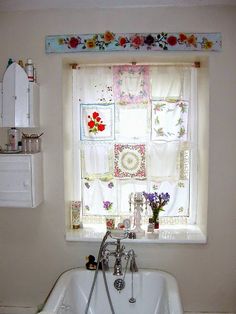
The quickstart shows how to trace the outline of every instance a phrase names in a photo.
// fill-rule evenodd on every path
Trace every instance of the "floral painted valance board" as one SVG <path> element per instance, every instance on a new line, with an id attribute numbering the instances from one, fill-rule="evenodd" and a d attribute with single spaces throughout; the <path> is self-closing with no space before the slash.
<path id="1" fill-rule="evenodd" d="M 46 53 L 63 53 L 82 52 L 93 51 L 97 52 L 124 51 L 133 51 L 137 50 L 144 51 L 220 51 L 222 46 L 221 33 L 163 33 L 165 32 L 157 33 L 136 33 L 132 34 L 128 33 L 115 33 L 108 31 L 104 33 L 92 34 L 79 34 L 46 36 L 45 45 Z"/>

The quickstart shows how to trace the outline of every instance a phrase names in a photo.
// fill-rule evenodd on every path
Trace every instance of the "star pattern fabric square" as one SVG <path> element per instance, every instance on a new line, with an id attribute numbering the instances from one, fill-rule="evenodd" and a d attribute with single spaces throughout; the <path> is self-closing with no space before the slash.
<path id="1" fill-rule="evenodd" d="M 88 140 L 92 141 L 101 140 L 114 140 L 114 104 L 81 104 L 81 132 L 80 137 L 81 135 L 81 140 Z"/>
<path id="2" fill-rule="evenodd" d="M 114 97 L 116 104 L 123 105 L 131 105 L 135 104 L 136 105 L 140 104 L 145 105 L 149 104 L 150 100 L 150 89 L 149 66 L 133 66 L 126 65 L 122 66 L 113 66 L 113 81 Z"/>
<path id="3" fill-rule="evenodd" d="M 129 178 L 144 179 L 146 176 L 146 146 L 143 144 L 114 144 L 114 176 L 121 179 Z"/>
<path id="4" fill-rule="evenodd" d="M 101 104 L 102 103 L 106 104 L 107 103 L 114 103 L 113 94 L 113 89 L 112 82 L 113 78 L 112 67 L 100 66 L 95 69 L 94 67 L 82 67 L 77 70 L 78 74 L 76 77 L 76 86 L 77 98 L 80 103 L 97 103 Z"/>

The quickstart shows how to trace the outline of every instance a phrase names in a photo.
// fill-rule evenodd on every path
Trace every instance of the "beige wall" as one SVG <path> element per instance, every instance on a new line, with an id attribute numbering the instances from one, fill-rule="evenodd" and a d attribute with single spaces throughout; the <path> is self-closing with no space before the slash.
<path id="1" fill-rule="evenodd" d="M 91 243 L 67 243 L 64 238 L 65 230 L 64 200 L 63 139 L 62 63 L 63 55 L 46 55 L 44 51 L 44 39 L 46 35 L 52 34 L 89 33 L 102 32 L 108 29 L 117 32 L 144 32 L 173 31 L 196 32 L 222 32 L 223 40 L 223 52 L 210 53 L 210 125 L 208 245 L 148 245 L 140 244 L 134 245 L 138 256 L 139 267 L 158 268 L 169 272 L 176 276 L 179 284 L 185 310 L 200 311 L 236 311 L 236 212 L 235 208 L 236 200 L 235 188 L 236 184 L 236 148 L 234 136 L 236 132 L 236 106 L 235 101 L 236 79 L 236 8 L 199 8 L 175 8 L 114 10 L 68 11 L 57 11 L 18 13 L 0 13 L 0 77 L 2 77 L 8 58 L 21 59 L 31 57 L 37 66 L 40 85 L 41 105 L 41 128 L 45 133 L 43 139 L 44 163 L 44 188 L 45 200 L 43 204 L 35 209 L 0 208 L 0 305 L 34 306 L 43 302 L 53 283 L 60 273 L 71 267 L 85 265 L 85 256 L 90 253 L 97 254 L 98 245 Z M 83 54 L 71 56 L 75 58 L 83 58 Z M 4 131 L 0 131 L 0 138 L 5 136 Z M 106 61 L 106 55 L 102 56 Z"/>

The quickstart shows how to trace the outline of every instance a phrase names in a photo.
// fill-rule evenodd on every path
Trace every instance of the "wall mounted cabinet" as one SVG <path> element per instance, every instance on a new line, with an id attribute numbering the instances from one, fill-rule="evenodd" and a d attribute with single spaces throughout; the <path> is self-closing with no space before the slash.
<path id="1" fill-rule="evenodd" d="M 43 190 L 42 167 L 42 153 L 37 153 L 35 154 L 0 154 L 0 207 L 37 207 L 43 200 Z"/>
<path id="2" fill-rule="evenodd" d="M 39 86 L 33 82 L 29 82 L 27 75 L 23 68 L 14 62 L 9 66 L 5 72 L 3 77 L 2 88 L 2 99 L 0 102 L 1 117 L 0 122 L 0 127 L 39 127 Z"/>

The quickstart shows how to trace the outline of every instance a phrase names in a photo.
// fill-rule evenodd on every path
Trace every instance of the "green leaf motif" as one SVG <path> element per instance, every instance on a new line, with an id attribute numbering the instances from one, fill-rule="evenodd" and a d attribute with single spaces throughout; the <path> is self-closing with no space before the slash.
<path id="1" fill-rule="evenodd" d="M 181 127 L 178 133 L 178 138 L 180 138 L 184 136 L 185 134 L 185 128 L 183 127 Z"/>
<path id="2" fill-rule="evenodd" d="M 154 122 L 156 125 L 161 123 L 160 122 L 160 121 L 158 116 L 157 115 L 154 121 Z"/>
<path id="3" fill-rule="evenodd" d="M 154 131 L 155 131 L 157 136 L 161 136 L 159 137 L 165 136 L 165 134 L 163 130 L 163 128 L 155 129 L 154 127 Z"/>

